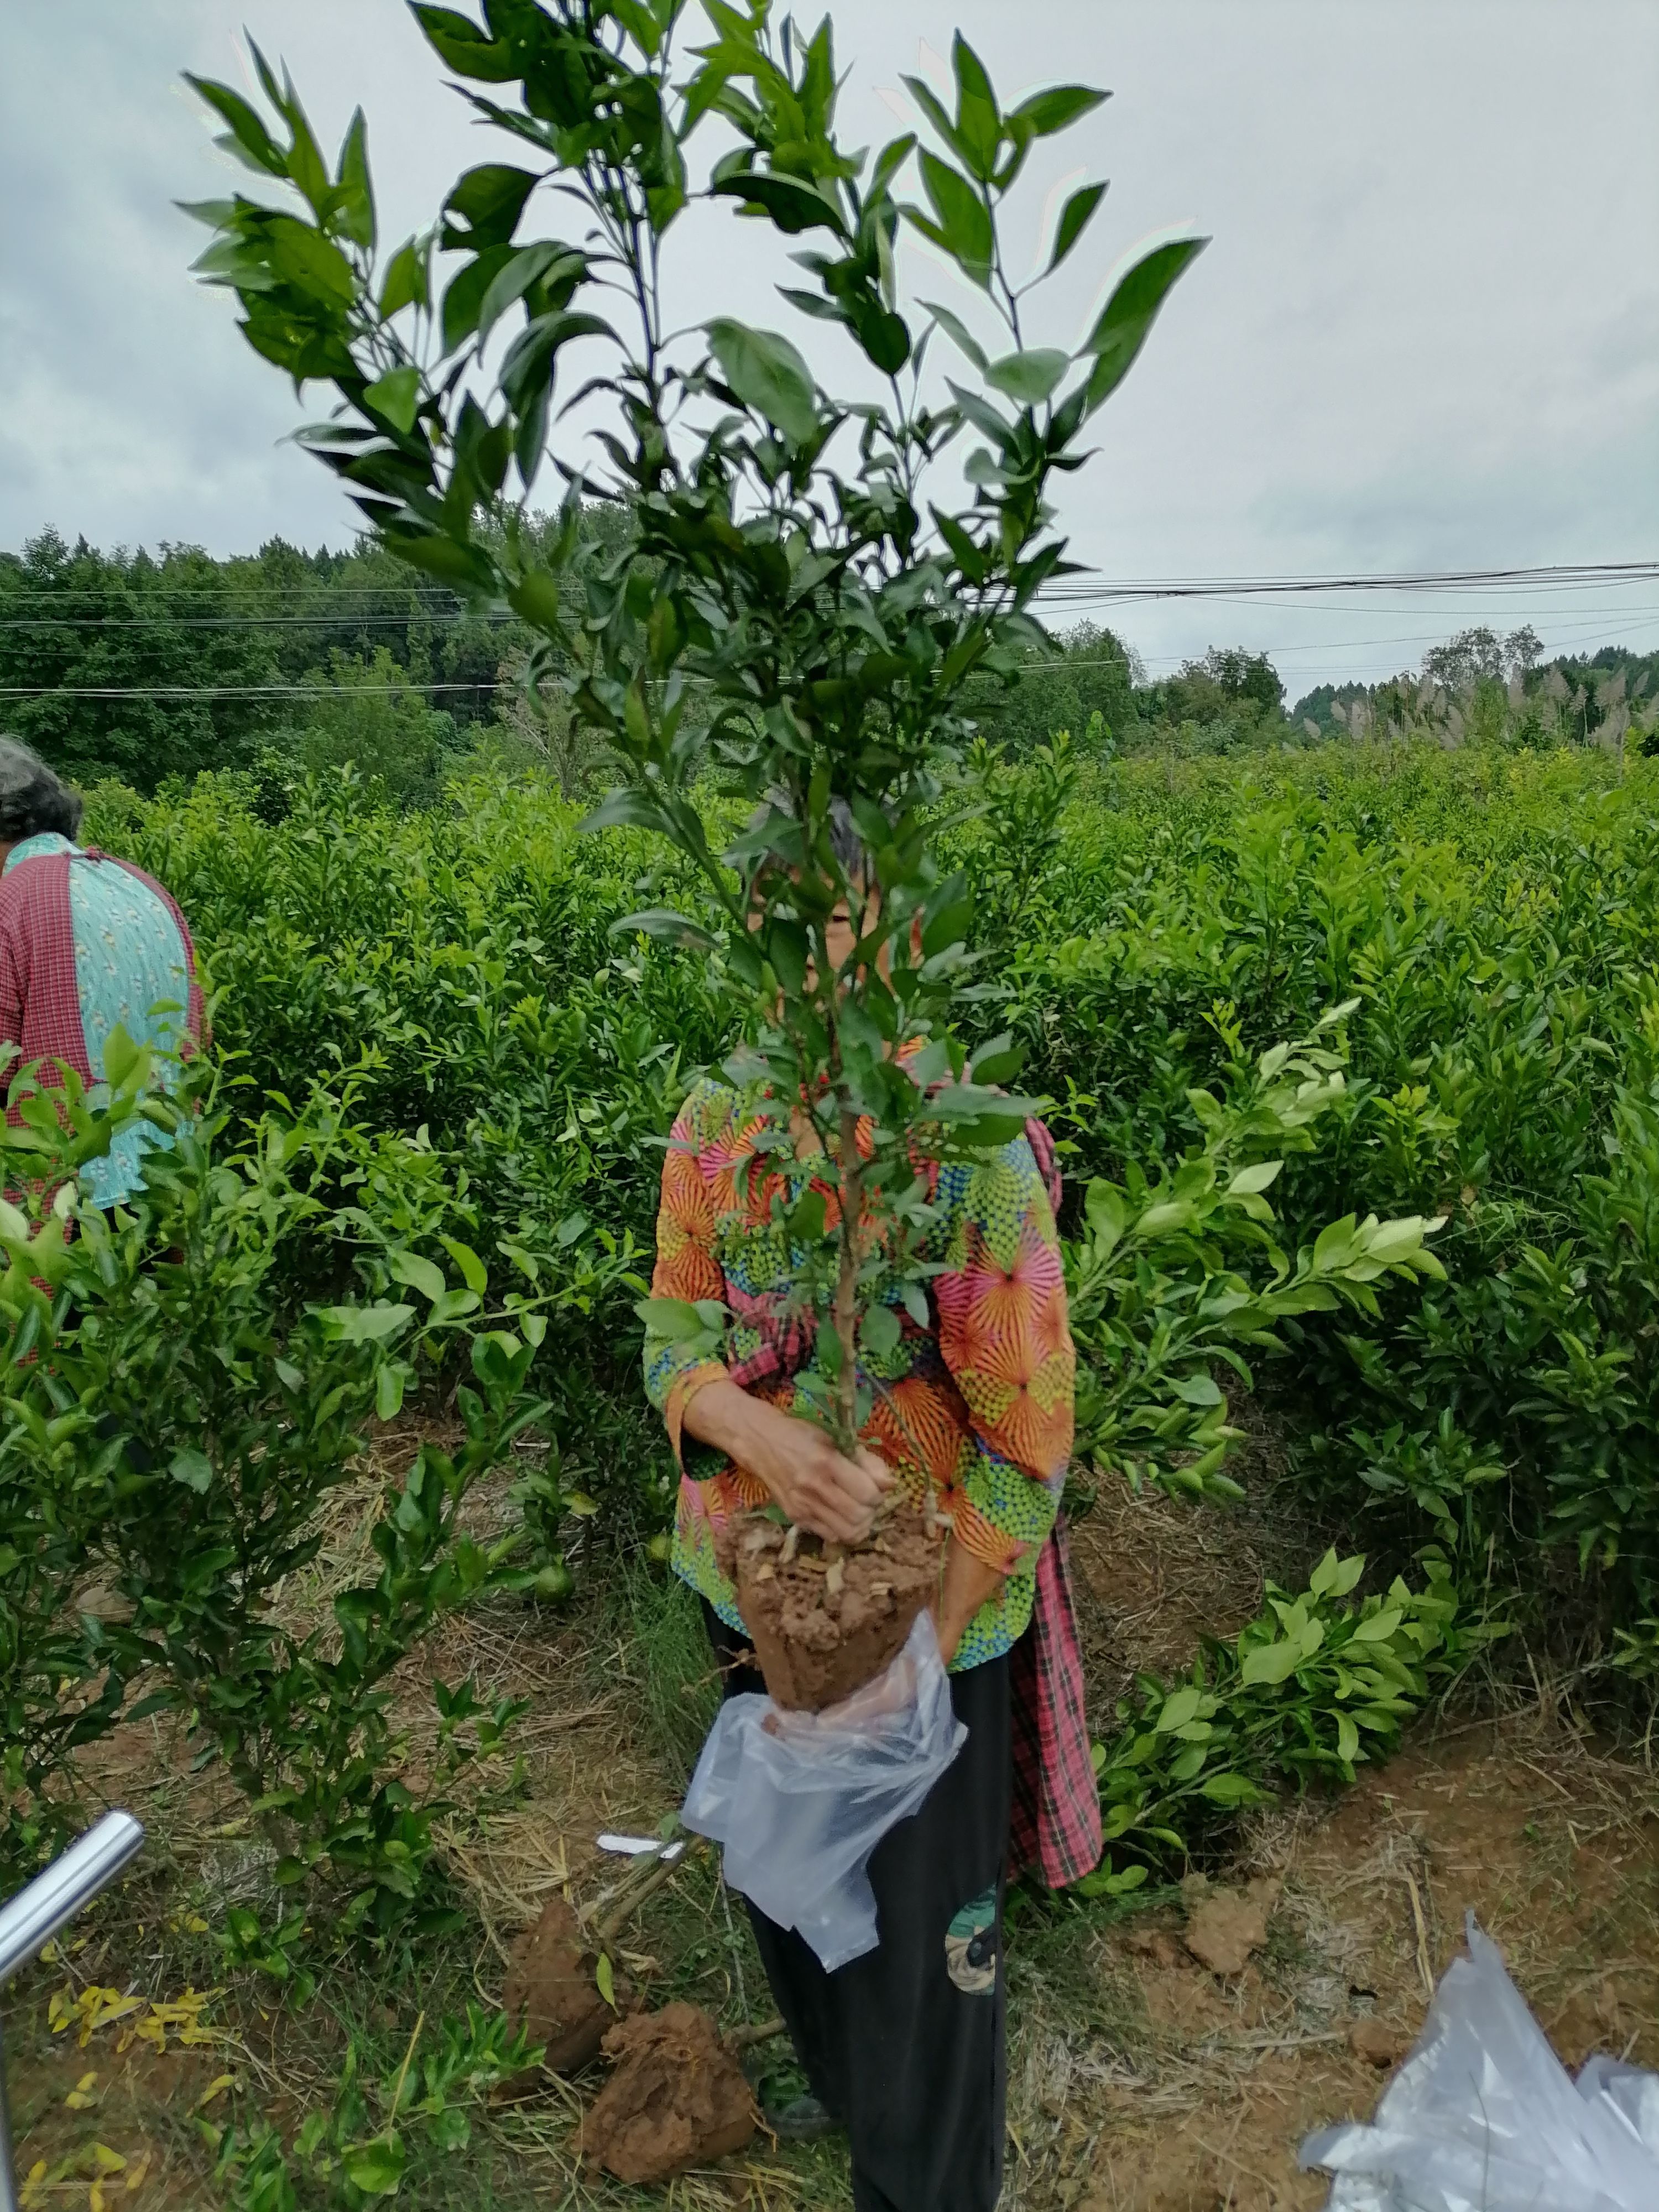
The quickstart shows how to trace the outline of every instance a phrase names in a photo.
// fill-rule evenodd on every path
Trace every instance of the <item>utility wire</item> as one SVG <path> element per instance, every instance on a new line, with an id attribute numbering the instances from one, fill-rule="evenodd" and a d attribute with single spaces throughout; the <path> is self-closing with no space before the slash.
<path id="1" fill-rule="evenodd" d="M 1510 589 L 1528 586 L 1542 592 L 1582 588 L 1588 583 L 1635 583 L 1659 575 L 1659 560 L 1360 574 L 1140 580 L 1079 577 L 1058 580 L 1039 596 L 1054 603 L 1180 598 L 1295 596 L 1328 592 L 1352 592 L 1393 590 L 1430 592 L 1460 587 Z M 334 586 L 321 579 L 307 586 L 252 586 L 252 596 L 271 601 L 327 595 L 337 600 L 406 599 L 414 615 L 431 609 L 463 620 L 468 614 L 459 595 L 446 586 Z M 0 592 L 0 606 L 58 606 L 65 601 L 100 599 L 102 593 L 73 588 L 62 593 L 50 591 Z M 250 596 L 230 582 L 216 586 L 170 586 L 163 581 L 157 586 L 174 600 Z M 292 620 L 327 623 L 331 617 L 307 616 Z"/>

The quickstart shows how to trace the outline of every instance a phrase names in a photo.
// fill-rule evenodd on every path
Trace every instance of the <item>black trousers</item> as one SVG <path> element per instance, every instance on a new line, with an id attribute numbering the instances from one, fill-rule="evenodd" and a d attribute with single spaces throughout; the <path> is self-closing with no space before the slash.
<path id="1" fill-rule="evenodd" d="M 878 1948 L 830 1974 L 802 1938 L 749 1906 L 754 1934 L 774 1996 L 817 2096 L 848 2129 L 856 2212 L 993 2212 L 1001 2187 L 1006 2112 L 1005 1982 L 1001 1935 L 1011 1789 L 1010 1672 L 1006 1656 L 951 1678 L 954 1711 L 969 1730 L 964 1746 L 915 1814 L 888 1832 L 869 1864 L 881 1930 Z M 705 1605 L 705 1619 L 727 1696 L 765 1690 L 745 1642 Z"/>

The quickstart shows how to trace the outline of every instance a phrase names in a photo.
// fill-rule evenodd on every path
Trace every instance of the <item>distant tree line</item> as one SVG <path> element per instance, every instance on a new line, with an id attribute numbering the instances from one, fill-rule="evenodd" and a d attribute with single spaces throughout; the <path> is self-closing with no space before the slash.
<path id="1" fill-rule="evenodd" d="M 367 781 L 401 805 L 432 804 L 459 760 L 487 749 L 509 766 L 538 760 L 575 791 L 594 763 L 556 692 L 526 688 L 530 635 L 512 618 L 489 619 L 365 539 L 351 550 L 308 552 L 274 538 L 252 556 L 218 560 L 186 545 L 107 553 L 49 530 L 0 559 L 0 722 L 81 785 L 113 776 L 144 793 L 208 769 L 249 771 L 270 787 L 273 801 L 302 773 L 353 765 Z M 1610 646 L 1588 659 L 1545 661 L 1535 632 L 1468 629 L 1425 655 L 1421 670 L 1381 684 L 1320 685 L 1286 709 L 1283 684 L 1267 655 L 1216 647 L 1170 675 L 1152 680 L 1133 648 L 1108 629 L 1085 622 L 1061 633 L 1010 683 L 988 676 L 975 684 L 969 706 L 984 735 L 1017 757 L 1066 729 L 1079 754 L 1100 758 L 1160 748 L 1183 753 L 1242 751 L 1425 729 L 1447 742 L 1506 736 L 1515 742 L 1615 743 L 1632 726 L 1644 744 L 1659 693 L 1659 659 Z M 602 563 L 619 518 L 597 506 L 583 516 L 586 557 Z"/>

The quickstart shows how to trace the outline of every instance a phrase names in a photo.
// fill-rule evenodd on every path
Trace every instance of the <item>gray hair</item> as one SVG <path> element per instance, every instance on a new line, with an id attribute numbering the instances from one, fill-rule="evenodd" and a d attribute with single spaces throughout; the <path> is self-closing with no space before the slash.
<path id="1" fill-rule="evenodd" d="M 0 736 L 0 844 L 10 845 L 45 832 L 57 832 L 73 841 L 80 830 L 84 801 L 27 746 L 14 738 Z"/>

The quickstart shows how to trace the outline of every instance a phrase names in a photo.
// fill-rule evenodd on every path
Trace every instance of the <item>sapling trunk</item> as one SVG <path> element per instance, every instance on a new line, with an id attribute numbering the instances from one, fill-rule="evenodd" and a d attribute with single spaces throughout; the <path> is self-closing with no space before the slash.
<path id="1" fill-rule="evenodd" d="M 864 1207 L 862 1164 L 857 1147 L 858 1114 L 850 1103 L 843 1101 L 840 1115 L 840 1164 L 841 1209 L 839 1272 L 832 1312 L 833 1325 L 841 1346 L 841 1359 L 834 1399 L 834 1426 L 837 1447 L 849 1458 L 857 1448 L 859 1431 L 857 1404 L 857 1298 Z"/>

